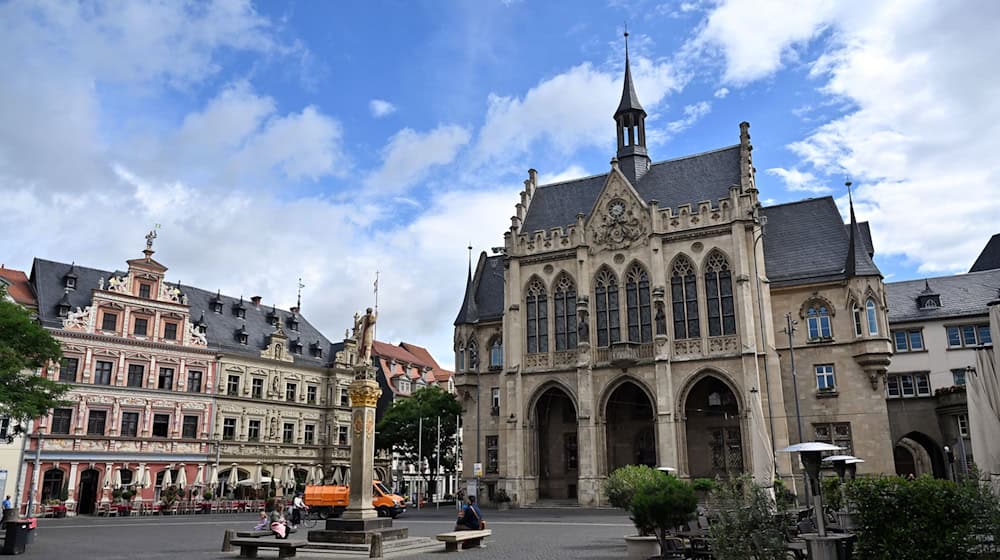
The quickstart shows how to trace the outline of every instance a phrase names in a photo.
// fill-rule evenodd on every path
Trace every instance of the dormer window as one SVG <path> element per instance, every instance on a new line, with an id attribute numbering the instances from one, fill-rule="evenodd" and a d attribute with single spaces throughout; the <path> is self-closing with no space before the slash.
<path id="1" fill-rule="evenodd" d="M 246 315 L 246 308 L 243 302 L 242 295 L 238 303 L 234 305 L 233 310 L 234 315 L 239 318 L 245 319 Z"/>
<path id="2" fill-rule="evenodd" d="M 245 328 L 245 326 L 241 326 L 241 328 L 236 331 L 236 339 L 240 344 L 244 345 L 248 345 L 248 333 Z"/>
<path id="3" fill-rule="evenodd" d="M 291 331 L 298 331 L 299 329 L 299 322 L 294 314 L 289 318 L 288 323 L 288 325 Z"/>
<path id="4" fill-rule="evenodd" d="M 71 307 L 69 299 L 69 289 L 66 289 L 63 296 L 57 304 L 57 312 L 59 317 L 67 317 L 69 313 Z"/>
<path id="5" fill-rule="evenodd" d="M 310 345 L 310 349 L 312 357 L 322 358 L 323 354 L 323 351 L 320 345 L 319 341 L 316 341 Z"/>
<path id="6" fill-rule="evenodd" d="M 289 342 L 292 353 L 297 354 L 301 354 L 303 345 L 301 344 L 300 340 L 296 339 L 296 340 Z"/>
<path id="7" fill-rule="evenodd" d="M 920 305 L 920 309 L 935 309 L 941 307 L 940 302 L 937 297 L 932 298 L 928 298 L 922 301 Z"/>
<path id="8" fill-rule="evenodd" d="M 66 274 L 63 278 L 64 282 L 64 288 L 67 290 L 74 290 L 77 286 L 78 276 L 76 272 L 75 261 Z"/>
<path id="9" fill-rule="evenodd" d="M 925 288 L 917 297 L 917 305 L 920 310 L 936 309 L 941 307 L 940 295 L 929 286 L 929 281 L 925 279 Z"/>
<path id="10" fill-rule="evenodd" d="M 276 309 L 273 305 L 271 310 L 268 314 L 268 320 L 272 327 L 277 327 L 279 323 L 280 318 L 276 311 Z"/>
<path id="11" fill-rule="evenodd" d="M 223 304 L 220 302 L 215 302 L 212 304 L 212 308 L 213 312 L 220 314 L 223 312 Z"/>
<path id="12" fill-rule="evenodd" d="M 204 313 L 202 313 L 200 318 L 193 323 L 195 329 L 202 334 L 207 334 L 207 325 L 205 321 Z"/>

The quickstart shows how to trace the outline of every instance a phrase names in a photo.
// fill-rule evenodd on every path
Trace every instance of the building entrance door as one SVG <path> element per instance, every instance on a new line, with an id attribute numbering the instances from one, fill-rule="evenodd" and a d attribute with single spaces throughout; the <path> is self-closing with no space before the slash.
<path id="1" fill-rule="evenodd" d="M 578 462 L 577 415 L 573 402 L 563 390 L 553 387 L 544 392 L 539 398 L 535 407 L 537 433 L 538 485 L 538 499 L 577 499 Z"/>
<path id="2" fill-rule="evenodd" d="M 737 477 L 744 472 L 744 461 L 739 403 L 729 386 L 717 377 L 707 376 L 693 386 L 685 402 L 686 433 L 688 457 L 688 474 L 693 478 Z"/>
<path id="3" fill-rule="evenodd" d="M 94 514 L 96 506 L 99 472 L 94 469 L 88 469 L 81 472 L 78 495 L 78 513 L 83 514 Z"/>

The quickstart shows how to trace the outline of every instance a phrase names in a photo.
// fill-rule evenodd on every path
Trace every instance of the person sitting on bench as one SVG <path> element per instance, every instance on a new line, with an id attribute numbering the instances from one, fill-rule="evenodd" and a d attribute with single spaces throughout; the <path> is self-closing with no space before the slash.
<path id="1" fill-rule="evenodd" d="M 455 531 L 461 531 L 480 530 L 485 529 L 486 525 L 481 513 L 481 511 L 476 503 L 476 498 L 473 494 L 468 497 L 468 504 L 464 506 L 457 522 L 455 527 Z"/>

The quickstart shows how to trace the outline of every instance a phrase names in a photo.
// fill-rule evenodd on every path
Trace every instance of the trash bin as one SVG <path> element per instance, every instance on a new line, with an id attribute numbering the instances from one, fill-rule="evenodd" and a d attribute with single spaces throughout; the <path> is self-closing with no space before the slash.
<path id="1" fill-rule="evenodd" d="M 30 523 L 26 520 L 19 520 L 17 521 L 10 521 L 6 523 L 6 527 L 5 538 L 2 553 L 7 555 L 24 554 L 28 540 L 30 530 Z"/>
<path id="2" fill-rule="evenodd" d="M 30 545 L 35 542 L 37 523 L 37 518 L 33 517 L 23 519 L 21 520 L 28 523 L 27 540 L 27 544 Z"/>

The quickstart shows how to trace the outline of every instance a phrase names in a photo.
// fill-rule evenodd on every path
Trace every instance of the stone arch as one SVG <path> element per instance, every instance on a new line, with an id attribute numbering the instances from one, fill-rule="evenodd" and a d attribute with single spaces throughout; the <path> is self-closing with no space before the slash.
<path id="1" fill-rule="evenodd" d="M 698 274 L 698 269 L 694 260 L 684 253 L 682 252 L 674 256 L 671 260 L 668 266 L 667 273 L 668 278 L 672 277 L 675 267 L 679 265 L 683 266 L 683 263 L 687 263 L 693 273 L 697 276 Z"/>
<path id="2" fill-rule="evenodd" d="M 657 466 L 656 425 L 656 403 L 655 396 L 645 383 L 631 375 L 623 375 L 607 386 L 601 399 L 600 408 L 601 419 L 605 430 L 605 472 L 610 474 L 617 468 L 627 465 L 638 465 Z"/>
<path id="3" fill-rule="evenodd" d="M 914 431 L 908 433 L 899 439 L 894 446 L 893 452 L 896 474 L 900 476 L 929 474 L 937 478 L 947 478 L 943 449 L 931 437 L 921 432 Z"/>
<path id="4" fill-rule="evenodd" d="M 689 378 L 679 396 L 681 400 L 678 410 L 682 411 L 683 434 L 686 454 L 686 473 L 691 476 L 712 478 L 737 476 L 746 470 L 743 420 L 745 405 L 737 388 L 728 376 L 721 372 L 706 368 Z"/>
<path id="5" fill-rule="evenodd" d="M 801 305 L 799 311 L 800 318 L 805 319 L 808 309 L 814 304 L 819 304 L 819 305 L 827 308 L 831 317 L 836 316 L 836 306 L 827 298 L 817 293 L 814 293 L 805 299 Z"/>
<path id="6" fill-rule="evenodd" d="M 676 410 L 684 411 L 684 403 L 688 398 L 691 390 L 696 384 L 707 377 L 714 377 L 720 379 L 734 394 L 737 400 L 740 411 L 746 410 L 746 403 L 741 389 L 735 382 L 730 374 L 726 371 L 720 368 L 714 367 L 703 367 L 696 371 L 683 382 L 681 390 L 677 393 Z"/>
<path id="7" fill-rule="evenodd" d="M 539 386 L 529 404 L 532 466 L 537 479 L 538 499 L 576 500 L 578 493 L 579 460 L 578 445 L 578 408 L 576 398 L 564 383 L 552 380 Z"/>
<path id="8" fill-rule="evenodd" d="M 732 258 L 724 251 L 718 247 L 714 247 L 707 252 L 701 263 L 702 270 L 708 270 L 716 256 L 717 255 L 722 258 L 726 267 L 730 270 L 732 270 Z"/>
<path id="9" fill-rule="evenodd" d="M 523 293 L 527 295 L 535 282 L 539 283 L 544 294 L 548 295 L 550 288 L 549 286 L 541 276 L 537 274 L 532 274 L 525 283 L 523 287 Z"/>
<path id="10" fill-rule="evenodd" d="M 607 418 L 605 414 L 611 394 L 623 384 L 630 382 L 636 384 L 645 394 L 648 399 L 654 406 L 654 414 L 656 399 L 654 389 L 644 380 L 630 373 L 626 373 L 618 376 L 607 384 L 601 392 L 601 395 L 597 403 L 598 409 L 599 419 L 603 421 Z"/>
<path id="11" fill-rule="evenodd" d="M 558 379 L 550 379 L 541 384 L 532 392 L 532 396 L 528 401 L 525 416 L 533 425 L 537 420 L 534 413 L 539 400 L 545 392 L 552 388 L 556 388 L 561 390 L 568 396 L 576 410 L 579 410 L 578 398 L 573 388 L 563 381 Z"/>

